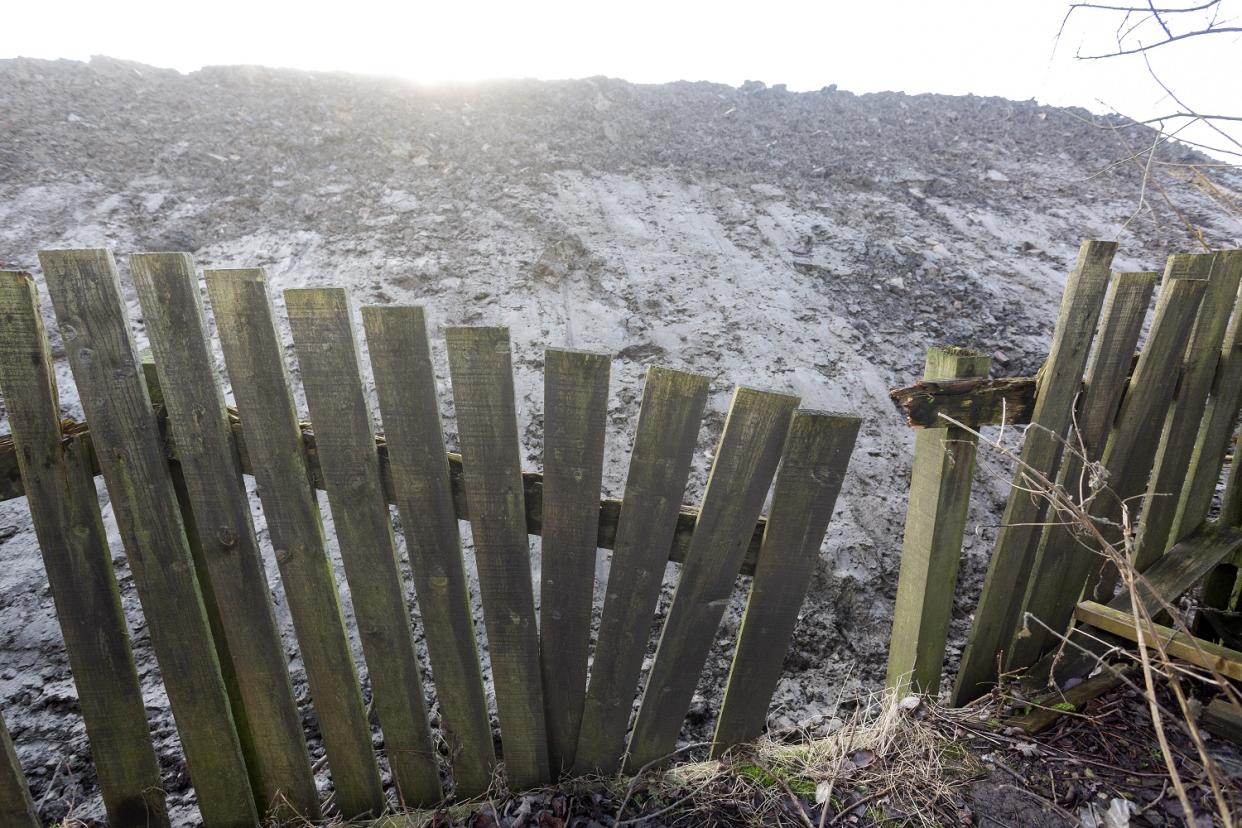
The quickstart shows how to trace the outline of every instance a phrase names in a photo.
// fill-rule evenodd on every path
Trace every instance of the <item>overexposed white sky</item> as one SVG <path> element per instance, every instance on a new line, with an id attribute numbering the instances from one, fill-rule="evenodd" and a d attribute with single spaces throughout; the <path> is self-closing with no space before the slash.
<path id="1" fill-rule="evenodd" d="M 690 2 L 533 0 L 529 2 L 381 2 L 377 0 L 213 1 L 112 2 L 64 0 L 55 2 L 9 4 L 0 55 L 79 59 L 101 54 L 187 71 L 216 64 L 247 64 L 392 75 L 426 83 L 517 77 L 552 79 L 607 75 L 637 82 L 707 80 L 736 85 L 748 79 L 787 84 L 792 91 L 813 90 L 829 84 L 858 93 L 884 90 L 990 95 L 1105 111 L 1112 108 L 1142 120 L 1179 109 L 1151 78 L 1140 56 L 1090 62 L 1075 60 L 1074 53 L 1112 47 L 1118 18 L 1105 12 L 1077 11 L 1058 46 L 1054 42 L 1069 0 L 904 0 L 843 2 L 780 0 Z M 1242 74 L 1242 35 L 1224 34 L 1164 46 L 1149 53 L 1156 72 L 1187 104 L 1201 112 L 1242 113 L 1236 82 Z M 1221 15 L 1242 17 L 1242 0 L 1222 0 Z M 1200 127 L 1182 135 L 1230 146 Z M 1154 42 L 1160 32 L 1143 30 L 1135 35 Z M 1166 0 L 1161 5 L 1198 5 L 1192 0 Z"/>

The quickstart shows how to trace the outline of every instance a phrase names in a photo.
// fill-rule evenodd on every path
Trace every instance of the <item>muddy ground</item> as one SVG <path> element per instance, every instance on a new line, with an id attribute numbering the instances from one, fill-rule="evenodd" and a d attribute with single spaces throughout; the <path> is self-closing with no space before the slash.
<path id="1" fill-rule="evenodd" d="M 393 80 L 246 67 L 210 68 L 189 75 L 107 59 L 82 62 L 0 61 L 0 264 L 37 271 L 36 252 L 45 247 L 106 246 L 118 253 L 137 339 L 146 342 L 124 255 L 139 250 L 191 250 L 199 267 L 263 266 L 275 288 L 328 284 L 348 287 L 356 304 L 414 301 L 429 306 L 449 445 L 457 439 L 438 325 L 503 323 L 511 328 L 525 466 L 541 466 L 542 347 L 567 346 L 615 353 L 604 484 L 607 495 L 620 496 L 644 367 L 658 363 L 708 374 L 714 383 L 687 500 L 700 496 L 734 382 L 796 391 L 806 406 L 858 412 L 865 423 L 769 718 L 778 728 L 832 718 L 835 704 L 882 682 L 913 436 L 891 409 L 885 392 L 916 377 L 929 344 L 965 344 L 993 354 L 995 375 L 1032 373 L 1043 358 L 1067 269 L 1082 238 L 1121 239 L 1117 269 L 1159 269 L 1169 252 L 1198 249 L 1184 226 L 1190 221 L 1215 245 L 1236 244 L 1239 231 L 1185 165 L 1206 159 L 1165 143 L 1156 152 L 1163 194 L 1141 186 L 1146 159 L 1129 159 L 1155 135 L 1143 129 L 1113 129 L 1082 112 L 992 98 L 853 94 L 833 88 L 797 94 L 755 82 L 736 88 L 700 83 L 641 86 L 610 79 L 423 87 Z M 0 503 L 0 705 L 46 816 L 100 816 L 75 694 L 25 502 Z M 170 798 L 187 823 L 195 814 L 173 727 L 109 507 L 105 515 Z M 949 664 L 969 622 L 1006 489 L 996 463 L 985 457 L 965 548 Z M 711 656 L 683 737 L 696 740 L 709 728 L 730 657 L 722 643 Z M 267 562 L 297 690 L 305 697 L 305 681 L 274 564 Z M 81 416 L 64 361 L 59 366 L 64 413 Z M 720 631 L 727 641 L 740 620 L 740 591 Z M 1242 183 L 1219 170 L 1203 170 L 1235 197 Z"/>

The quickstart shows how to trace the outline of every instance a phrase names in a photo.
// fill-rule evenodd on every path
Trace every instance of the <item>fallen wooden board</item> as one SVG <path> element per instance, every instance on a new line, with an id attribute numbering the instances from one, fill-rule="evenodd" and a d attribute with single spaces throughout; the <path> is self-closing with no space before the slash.
<path id="1" fill-rule="evenodd" d="M 1159 624 L 1146 624 L 1143 629 L 1144 645 L 1152 649 L 1156 639 L 1160 640 L 1169 655 L 1236 680 L 1242 680 L 1242 652 L 1184 634 Z M 1075 614 L 1077 620 L 1134 642 L 1140 637 L 1133 616 L 1128 612 L 1108 607 L 1092 601 L 1085 601 L 1078 604 Z"/>
<path id="2" fill-rule="evenodd" d="M 0 502 L 25 496 L 16 454 L 10 435 L 0 435 Z M 529 534 L 542 535 L 542 473 L 526 471 L 523 475 L 527 530 Z M 669 561 L 683 563 L 698 519 L 698 507 L 683 504 L 678 516 L 675 534 L 669 552 Z M 600 500 L 598 548 L 614 549 L 622 501 L 613 497 Z M 454 509 L 458 520 L 468 520 L 469 516 L 462 476 L 461 456 L 448 451 Z M 311 424 L 302 423 L 302 436 L 306 448 L 308 472 L 316 489 L 323 490 L 325 486 L 318 456 L 316 439 Z M 99 476 L 100 470 L 91 443 L 91 436 L 86 424 L 67 418 L 61 423 L 64 435 L 85 442 L 93 473 Z M 761 517 L 757 522 L 740 571 L 745 575 L 753 575 L 767 521 L 766 517 Z M 232 430 L 244 474 L 252 474 L 252 468 L 237 410 L 230 405 L 229 411 Z M 396 503 L 388 461 L 387 447 L 382 436 L 376 436 L 385 499 L 390 503 Z M 175 445 L 170 443 L 167 454 L 171 460 L 176 458 Z"/>
<path id="3" fill-rule="evenodd" d="M 1232 741 L 1242 747 L 1242 709 L 1222 696 L 1217 698 L 1210 703 L 1204 712 L 1201 722 L 1202 726 L 1214 735 Z"/>
<path id="4" fill-rule="evenodd" d="M 1133 668 L 1125 668 L 1118 670 L 1107 667 L 1104 671 L 1065 691 L 1056 690 L 1039 698 L 1028 713 L 1010 720 L 1006 726 L 1018 727 L 1028 734 L 1040 733 L 1050 727 L 1065 713 L 1076 712 L 1087 702 L 1109 692 L 1121 683 L 1126 672 Z"/>

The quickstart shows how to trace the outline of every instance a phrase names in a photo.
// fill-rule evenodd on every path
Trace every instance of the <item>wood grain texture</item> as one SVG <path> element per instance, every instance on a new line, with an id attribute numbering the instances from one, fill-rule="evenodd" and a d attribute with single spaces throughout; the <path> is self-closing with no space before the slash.
<path id="1" fill-rule="evenodd" d="M 1175 603 L 1180 596 L 1200 582 L 1217 564 L 1230 558 L 1242 548 L 1242 530 L 1230 527 L 1215 527 L 1184 540 L 1175 545 L 1160 558 L 1144 570 L 1135 587 L 1135 593 L 1148 614 L 1155 617 L 1162 613 L 1166 603 Z M 1116 609 L 1128 611 L 1132 603 L 1131 595 L 1127 590 L 1123 590 L 1107 604 Z"/>
<path id="2" fill-rule="evenodd" d="M 249 464 L 254 474 L 324 740 L 340 812 L 348 818 L 382 811 L 384 798 L 355 666 L 353 662 L 332 567 L 325 550 L 325 540 L 317 500 L 311 487 L 302 438 L 265 277 L 261 270 L 207 270 L 205 276 L 228 374 L 239 410 Z"/>
<path id="3" fill-rule="evenodd" d="M 1169 655 L 1236 680 L 1242 680 L 1242 653 L 1217 644 L 1192 637 L 1184 633 L 1159 624 L 1144 623 L 1141 627 L 1145 646 L 1154 650 L 1158 642 Z M 1075 617 L 1081 622 L 1137 643 L 1139 630 L 1130 612 L 1109 607 L 1090 601 L 1085 601 L 1076 606 Z"/>
<path id="4" fill-rule="evenodd" d="M 985 377 L 925 379 L 912 385 L 891 390 L 888 396 L 910 427 L 935 429 L 949 427 L 946 416 L 966 426 L 977 429 L 989 425 L 1020 425 L 1029 423 L 1036 399 L 1036 377 L 1024 377 L 989 379 Z"/>
<path id="5" fill-rule="evenodd" d="M 472 797 L 484 793 L 490 785 L 496 761 L 486 697 L 475 637 L 468 581 L 462 553 L 437 398 L 436 381 L 424 308 L 409 306 L 363 307 L 362 314 L 384 427 L 393 491 L 401 519 L 441 714 L 441 730 L 448 744 L 457 795 Z"/>
<path id="6" fill-rule="evenodd" d="M 1201 724 L 1207 730 L 1218 737 L 1232 741 L 1235 745 L 1242 746 L 1242 709 L 1222 696 L 1213 700 L 1204 711 Z"/>
<path id="7" fill-rule="evenodd" d="M 528 536 L 527 537 L 508 328 L 447 328 L 446 333 L 449 362 L 462 454 L 464 476 L 501 730 L 504 765 L 510 787 L 517 791 L 548 782 L 550 775 Z"/>
<path id="8" fill-rule="evenodd" d="M 628 745 L 627 769 L 633 771 L 672 752 L 740 568 L 750 532 L 766 500 L 798 398 L 791 395 L 739 387 L 735 391 L 704 494 L 698 526 L 674 594 Z"/>
<path id="9" fill-rule="evenodd" d="M 555 777 L 572 767 L 580 730 L 587 678 L 603 463 L 611 359 L 609 355 L 557 349 L 545 350 L 544 451 L 541 563 L 540 654 L 551 769 Z"/>
<path id="10" fill-rule="evenodd" d="M 421 676 L 388 507 L 382 489 L 373 425 L 360 374 L 352 313 L 345 290 L 338 288 L 287 290 L 284 296 L 307 402 L 315 429 L 319 457 L 372 688 L 373 705 L 378 717 L 400 802 L 407 807 L 432 807 L 443 798 L 436 754 L 431 738 Z"/>
<path id="11" fill-rule="evenodd" d="M 1084 475 L 1085 465 L 1099 460 L 1125 390 L 1136 347 L 1158 275 L 1153 272 L 1116 273 L 1100 324 L 1095 351 L 1086 375 L 1086 388 L 1080 399 L 1078 412 L 1068 440 L 1075 450 L 1066 454 L 1057 482 L 1080 502 L 1092 494 Z M 1043 535 L 1024 591 L 1021 628 L 1010 646 L 1007 669 L 1031 666 L 1060 641 L 1056 635 L 1068 629 L 1079 592 L 1066 588 L 1066 573 L 1079 573 L 1068 578 L 1071 584 L 1082 584 L 1095 555 L 1077 543 L 1071 526 L 1053 524 Z"/>
<path id="12" fill-rule="evenodd" d="M 1078 258 L 1068 278 L 1050 350 L 1039 385 L 1034 409 L 1021 452 L 1022 465 L 1017 469 L 972 626 L 963 654 L 952 697 L 954 704 L 964 704 L 985 692 L 995 683 L 998 654 L 1006 649 L 1016 631 L 1023 593 L 1039 543 L 1047 509 L 1047 500 L 1029 496 L 1030 479 L 1025 469 L 1034 469 L 1055 480 L 1062 452 L 1062 438 L 1070 424 L 1110 276 L 1110 265 L 1118 245 L 1112 242 L 1086 241 L 1081 245 Z"/>
<path id="13" fill-rule="evenodd" d="M 62 438 L 55 375 L 33 278 L 25 272 L 0 272 L 0 392 L 28 490 L 28 503 L 70 663 L 108 821 L 113 826 L 168 825 L 158 763 L 151 741 L 149 727 L 91 472 L 80 442 Z M 0 822 L 17 824 L 17 810 L 10 809 Z M 13 803 L 11 785 L 0 782 L 8 791 L 0 800 Z"/>
<path id="14" fill-rule="evenodd" d="M 886 685 L 903 695 L 910 689 L 933 696 L 938 693 L 973 480 L 977 437 L 966 428 L 954 427 L 919 430 L 915 436 L 915 448 L 889 650 Z M 955 348 L 931 348 L 927 354 L 924 372 L 925 380 L 985 377 L 990 369 L 991 357 Z"/>
<path id="15" fill-rule="evenodd" d="M 243 756 L 155 418 L 137 362 L 114 261 L 106 250 L 41 251 L 40 258 L 72 368 L 150 634 L 206 826 L 253 825 L 258 819 Z"/>
<path id="16" fill-rule="evenodd" d="M 1142 504 L 1142 518 L 1133 556 L 1134 565 L 1141 571 L 1158 558 L 1179 538 L 1172 536 L 1183 489 L 1191 481 L 1188 472 L 1205 413 L 1227 326 L 1236 303 L 1242 268 L 1226 268 L 1224 258 L 1214 254 L 1201 254 L 1194 257 L 1195 272 L 1209 280 L 1183 358 L 1177 394 L 1169 409 L 1154 461 L 1146 495 Z"/>
<path id="17" fill-rule="evenodd" d="M 0 719 L 0 824 L 14 828 L 39 828 L 42 824 L 35 806 L 8 730 L 3 721 Z"/>
<path id="18" fill-rule="evenodd" d="M 1186 475 L 1187 481 L 1182 489 L 1171 535 L 1176 541 L 1188 536 L 1202 525 L 1208 514 L 1242 402 L 1242 301 L 1235 301 L 1234 311 L 1224 338 L 1211 391 Z M 1242 250 L 1218 252 L 1218 265 L 1231 279 L 1235 273 L 1242 272 Z M 1225 501 L 1226 521 L 1233 519 L 1232 505 L 1237 498 L 1230 498 L 1227 490 Z M 1242 300 L 1242 290 L 1237 299 Z"/>
<path id="19" fill-rule="evenodd" d="M 799 410 L 793 416 L 776 480 L 764 546 L 749 594 L 711 748 L 714 756 L 737 744 L 755 739 L 763 733 L 770 699 L 780 679 L 784 659 L 806 595 L 812 581 L 821 548 L 847 468 L 861 422 L 856 416 Z"/>
<path id="20" fill-rule="evenodd" d="M 574 766 L 574 774 L 613 774 L 621 767 L 625 746 L 625 738 L 667 561 L 664 551 L 674 535 L 706 402 L 708 383 L 707 377 L 653 366 L 647 373 L 624 492 L 624 496 L 593 659 Z"/>
<path id="21" fill-rule="evenodd" d="M 194 265 L 188 253 L 133 254 L 130 263 L 159 377 L 159 392 L 177 448 L 177 462 L 193 526 L 204 567 L 199 569 L 205 596 L 219 626 L 218 647 L 230 686 L 234 713 L 258 806 L 280 818 L 319 818 L 319 801 L 273 607 L 223 395 L 218 380 Z"/>

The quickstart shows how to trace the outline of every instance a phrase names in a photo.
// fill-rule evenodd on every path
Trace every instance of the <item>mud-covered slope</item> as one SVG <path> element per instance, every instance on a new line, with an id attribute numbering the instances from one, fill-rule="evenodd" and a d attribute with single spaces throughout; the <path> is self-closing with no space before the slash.
<path id="1" fill-rule="evenodd" d="M 702 83 L 639 86 L 611 79 L 426 88 L 392 80 L 253 68 L 209 68 L 189 75 L 99 58 L 89 63 L 0 60 L 0 264 L 31 268 L 43 246 L 108 246 L 123 254 L 146 249 L 191 250 L 200 266 L 266 266 L 275 287 L 345 284 L 357 303 L 424 302 L 436 324 L 506 324 L 512 329 L 524 463 L 541 465 L 542 347 L 555 344 L 615 353 L 605 486 L 620 495 L 645 365 L 664 364 L 709 374 L 713 391 L 687 500 L 699 497 L 734 382 L 795 390 L 807 406 L 858 412 L 866 420 L 774 706 L 772 723 L 786 725 L 831 715 L 836 699 L 876 685 L 882 676 L 905 502 L 911 435 L 887 404 L 886 389 L 916 376 L 929 343 L 962 343 L 994 353 L 997 373 L 1032 372 L 1043 356 L 1066 269 L 1083 237 L 1122 238 L 1119 268 L 1156 269 L 1173 250 L 1195 249 L 1175 211 L 1150 191 L 1141 203 L 1142 164 L 1126 160 L 1152 133 L 1102 129 L 1084 113 L 998 99 L 890 94 L 858 96 L 831 88 L 801 95 L 752 83 L 740 89 Z M 0 504 L 0 705 L 49 817 L 77 802 L 86 817 L 99 815 L 73 689 L 25 504 Z M 193 816 L 173 730 L 110 511 L 105 509 L 170 793 Z M 953 635 L 959 641 L 979 586 L 1004 485 L 986 457 L 968 539 Z M 1157 165 L 1172 203 L 1215 244 L 1238 232 L 1179 167 Z M 729 656 L 722 646 L 713 655 L 685 736 L 698 737 L 710 724 Z M 456 440 L 439 332 L 434 334 L 449 442 Z M 293 653 L 288 613 L 269 559 L 280 616 Z M 61 390 L 67 414 L 79 413 L 63 364 Z M 1157 158 L 1178 163 L 1197 159 L 1165 144 Z M 735 600 L 721 632 L 735 633 L 741 603 Z M 143 341 L 140 310 L 127 288 L 137 337 Z M 291 663 L 300 692 L 306 687 L 296 656 Z"/>

